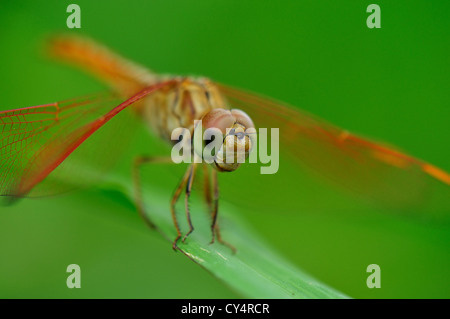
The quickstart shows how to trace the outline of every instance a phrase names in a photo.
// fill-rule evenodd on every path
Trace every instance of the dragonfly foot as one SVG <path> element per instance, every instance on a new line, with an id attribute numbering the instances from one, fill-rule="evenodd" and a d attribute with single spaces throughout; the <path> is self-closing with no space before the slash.
<path id="1" fill-rule="evenodd" d="M 194 228 L 191 228 L 188 233 L 185 233 L 187 234 L 183 237 L 182 242 L 184 243 L 188 236 L 193 232 Z"/>
<path id="2" fill-rule="evenodd" d="M 177 251 L 178 248 L 177 243 L 178 241 L 181 237 L 181 235 L 178 235 L 173 242 L 172 246 L 173 250 Z"/>

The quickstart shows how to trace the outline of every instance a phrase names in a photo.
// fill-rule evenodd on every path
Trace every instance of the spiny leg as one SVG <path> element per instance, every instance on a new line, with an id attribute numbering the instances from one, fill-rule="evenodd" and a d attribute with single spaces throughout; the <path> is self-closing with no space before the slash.
<path id="1" fill-rule="evenodd" d="M 211 228 L 212 238 L 210 244 L 214 243 L 216 236 L 216 228 L 218 227 L 217 222 L 218 207 L 219 191 L 218 187 L 217 174 L 216 170 L 213 170 L 212 175 L 212 184 L 213 198 L 211 215 L 212 219 Z"/>
<path id="2" fill-rule="evenodd" d="M 196 163 L 192 163 L 189 169 L 189 175 L 188 180 L 186 185 L 185 206 L 186 217 L 188 222 L 189 227 L 189 231 L 187 232 L 183 238 L 182 242 L 184 243 L 187 237 L 193 232 L 194 228 L 191 220 L 189 206 L 189 200 L 192 188 L 193 182 L 195 177 L 196 167 L 197 167 Z"/>
<path id="3" fill-rule="evenodd" d="M 133 183 L 134 193 L 137 209 L 139 214 L 150 228 L 154 229 L 158 228 L 151 220 L 146 213 L 143 202 L 142 195 L 142 191 L 140 175 L 140 170 L 141 166 L 145 164 L 158 163 L 173 163 L 170 157 L 162 157 L 143 156 L 136 157 L 133 163 L 132 172 Z"/>
<path id="4" fill-rule="evenodd" d="M 204 194 L 205 198 L 208 208 L 208 212 L 212 212 L 212 203 L 210 179 L 209 168 L 210 168 L 209 165 L 205 164 L 203 164 L 204 185 Z"/>
<path id="5" fill-rule="evenodd" d="M 177 202 L 183 188 L 188 182 L 189 177 L 191 172 L 191 167 L 189 167 L 180 182 L 175 191 L 171 201 L 171 213 L 173 221 L 175 227 L 177 232 L 177 236 L 174 241 L 172 246 L 175 251 L 177 249 L 177 245 L 176 245 L 178 241 L 181 237 L 182 236 L 181 232 L 176 215 L 175 207 L 176 203 Z"/>
<path id="6" fill-rule="evenodd" d="M 216 170 L 212 170 L 213 195 L 213 199 L 211 199 L 211 189 L 209 179 L 209 173 L 208 169 L 205 169 L 205 194 L 209 209 L 210 207 L 212 220 L 211 227 L 212 238 L 210 244 L 214 243 L 216 236 L 218 241 L 218 242 L 230 248 L 234 254 L 236 252 L 236 248 L 232 245 L 222 239 L 219 226 L 217 223 L 218 210 L 219 196 L 219 189 L 218 185 L 217 172 Z"/>

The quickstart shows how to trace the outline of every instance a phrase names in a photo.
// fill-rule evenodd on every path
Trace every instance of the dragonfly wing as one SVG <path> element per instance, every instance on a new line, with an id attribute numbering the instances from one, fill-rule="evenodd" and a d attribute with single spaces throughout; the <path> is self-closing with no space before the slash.
<path id="1" fill-rule="evenodd" d="M 137 64 L 122 57 L 90 38 L 71 35 L 61 35 L 52 37 L 48 43 L 48 52 L 53 57 L 70 63 L 82 68 L 110 85 L 115 91 L 119 92 L 124 96 L 130 96 L 140 91 L 144 88 L 159 81 L 159 77 L 149 70 Z"/>
<path id="2" fill-rule="evenodd" d="M 450 174 L 430 164 L 406 154 L 390 146 L 362 138 L 332 125 L 310 114 L 275 101 L 219 84 L 219 88 L 226 97 L 232 108 L 239 108 L 248 113 L 253 120 L 256 127 L 269 128 L 279 128 L 280 142 L 280 156 L 289 157 L 297 167 L 307 167 L 334 183 L 342 186 L 377 202 L 397 207 L 414 205 L 427 194 L 429 184 L 437 182 L 444 185 L 450 185 Z"/>
<path id="3" fill-rule="evenodd" d="M 134 104 L 146 96 L 171 83 L 164 82 L 147 88 L 123 102 L 114 94 L 104 94 L 44 105 L 0 112 L 0 195 L 12 198 L 26 196 L 41 196 L 64 192 L 69 187 L 78 187 L 86 185 L 96 180 L 119 159 L 123 149 L 128 144 L 133 125 L 121 130 L 126 122 L 125 118 L 128 112 L 121 112 L 128 107 Z"/>

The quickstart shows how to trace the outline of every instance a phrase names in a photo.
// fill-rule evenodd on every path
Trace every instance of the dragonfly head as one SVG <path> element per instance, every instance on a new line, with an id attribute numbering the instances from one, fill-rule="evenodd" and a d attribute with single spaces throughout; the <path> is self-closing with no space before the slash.
<path id="1" fill-rule="evenodd" d="M 237 109 L 228 110 L 224 109 L 214 109 L 205 115 L 202 119 L 202 125 L 204 130 L 211 129 L 216 134 L 204 134 L 203 144 L 204 150 L 204 156 L 206 150 L 211 150 L 211 163 L 214 168 L 222 172 L 230 172 L 236 170 L 241 164 L 245 162 L 251 152 L 253 147 L 256 143 L 256 132 L 252 119 L 244 112 Z M 220 136 L 219 140 L 215 139 Z"/>

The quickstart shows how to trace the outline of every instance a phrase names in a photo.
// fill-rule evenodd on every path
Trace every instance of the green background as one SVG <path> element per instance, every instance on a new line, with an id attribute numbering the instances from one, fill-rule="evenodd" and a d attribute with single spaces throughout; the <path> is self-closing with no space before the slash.
<path id="1" fill-rule="evenodd" d="M 449 170 L 450 106 L 450 26 L 448 1 L 377 1 L 381 8 L 381 29 L 368 29 L 366 25 L 366 8 L 372 2 L 356 1 L 77 1 L 82 11 L 82 30 L 68 30 L 65 26 L 69 1 L 2 1 L 0 7 L 0 110 L 52 102 L 104 89 L 103 84 L 81 72 L 46 59 L 43 55 L 42 44 L 45 37 L 56 32 L 82 33 L 99 40 L 131 59 L 162 73 L 205 75 L 217 81 L 271 96 L 302 108 L 346 129 L 392 143 L 414 155 Z M 144 226 L 131 203 L 116 193 L 94 189 L 49 199 L 24 200 L 12 207 L 0 207 L 0 297 L 75 297 L 222 298 L 242 297 L 179 253 L 174 253 L 167 242 Z M 450 229 L 448 223 L 379 213 L 376 209 L 363 207 L 350 213 L 320 213 L 295 211 L 290 214 L 268 214 L 249 209 L 244 216 L 271 245 L 295 264 L 329 285 L 352 297 L 361 298 L 450 298 Z M 80 264 L 82 271 L 82 289 L 68 289 L 66 267 L 72 263 Z M 382 272 L 382 289 L 368 289 L 366 267 L 373 263 L 380 265 Z M 154 182 L 165 179 L 164 170 L 154 170 Z M 320 194 L 313 195 L 311 200 L 324 201 Z M 146 153 L 152 152 L 144 145 L 138 145 Z M 299 182 L 286 180 L 293 187 Z"/>

